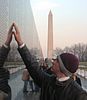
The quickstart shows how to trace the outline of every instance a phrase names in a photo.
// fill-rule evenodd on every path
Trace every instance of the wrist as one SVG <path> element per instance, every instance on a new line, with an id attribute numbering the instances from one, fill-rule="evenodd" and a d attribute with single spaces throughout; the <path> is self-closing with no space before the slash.
<path id="1" fill-rule="evenodd" d="M 9 46 L 5 44 L 2 45 L 6 48 L 9 48 Z"/>
<path id="2" fill-rule="evenodd" d="M 5 44 L 7 46 L 11 45 L 10 44 L 10 42 L 6 41 Z"/>
<path id="3" fill-rule="evenodd" d="M 19 48 L 23 48 L 25 46 L 24 42 L 23 44 L 19 46 Z"/>
<path id="4" fill-rule="evenodd" d="M 22 41 L 18 41 L 18 46 L 20 46 L 24 43 Z"/>

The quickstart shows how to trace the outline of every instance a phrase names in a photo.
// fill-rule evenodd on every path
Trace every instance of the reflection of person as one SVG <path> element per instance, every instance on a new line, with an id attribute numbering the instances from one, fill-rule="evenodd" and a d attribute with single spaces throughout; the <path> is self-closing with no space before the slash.
<path id="1" fill-rule="evenodd" d="M 29 80 L 30 76 L 28 71 L 29 70 L 25 69 L 23 71 L 22 79 L 24 82 L 23 92 L 25 93 L 29 92 L 27 91 L 27 87 Z"/>
<path id="2" fill-rule="evenodd" d="M 11 25 L 11 26 L 8 33 L 7 38 L 4 45 L 0 48 L 0 90 L 7 94 L 8 95 L 6 100 L 11 100 L 11 89 L 8 83 L 9 75 L 9 71 L 8 73 L 7 68 L 6 70 L 3 66 L 6 59 L 9 51 L 10 49 L 10 43 L 12 39 L 12 31 L 13 25 Z"/>
<path id="3" fill-rule="evenodd" d="M 22 79 L 24 82 L 23 93 L 27 93 L 28 92 L 27 88 L 28 86 L 28 82 L 30 86 L 30 92 L 34 92 L 33 81 L 33 80 L 30 75 L 27 69 L 25 68 L 23 71 Z"/>
<path id="4" fill-rule="evenodd" d="M 82 86 L 81 83 L 81 79 L 75 74 L 77 73 L 73 73 L 72 76 L 73 80 L 77 82 L 80 86 Z"/>
<path id="5" fill-rule="evenodd" d="M 16 40 L 19 46 L 21 46 L 21 48 L 19 47 L 18 49 L 21 56 L 30 74 L 34 80 L 39 86 L 40 88 L 41 86 L 41 91 L 40 100 L 87 100 L 87 93 L 71 78 L 70 77 L 72 73 L 76 72 L 77 68 L 78 70 L 78 65 L 79 63 L 77 57 L 72 54 L 68 53 L 64 53 L 59 56 L 55 59 L 53 59 L 53 64 L 51 69 L 54 73 L 56 75 L 52 76 L 46 73 L 39 68 L 39 65 L 35 58 L 32 57 L 30 53 L 26 46 L 23 43 L 20 36 L 20 33 L 17 26 L 14 23 L 14 25 L 16 32 L 14 34 Z"/>
<path id="6" fill-rule="evenodd" d="M 29 82 L 30 88 L 30 92 L 34 92 L 34 87 L 33 82 L 34 84 L 32 77 L 30 76 Z"/>

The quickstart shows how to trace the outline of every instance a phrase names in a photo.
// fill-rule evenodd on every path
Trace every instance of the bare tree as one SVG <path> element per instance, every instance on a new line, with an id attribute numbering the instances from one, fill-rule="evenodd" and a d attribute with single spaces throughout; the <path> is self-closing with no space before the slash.
<path id="1" fill-rule="evenodd" d="M 12 43 L 10 52 L 9 53 L 7 59 L 7 61 L 12 61 L 10 62 L 17 61 L 22 61 L 22 60 L 17 50 L 17 45 L 14 43 Z"/>
<path id="2" fill-rule="evenodd" d="M 53 51 L 55 51 L 55 54 L 60 54 L 64 52 L 68 52 L 73 54 L 77 56 L 79 59 L 79 60 L 83 62 L 83 61 L 87 61 L 87 44 L 79 43 L 80 44 L 76 44 L 70 47 L 68 47 L 68 46 L 63 49 L 63 50 L 59 48 L 55 48 L 57 49 Z"/>

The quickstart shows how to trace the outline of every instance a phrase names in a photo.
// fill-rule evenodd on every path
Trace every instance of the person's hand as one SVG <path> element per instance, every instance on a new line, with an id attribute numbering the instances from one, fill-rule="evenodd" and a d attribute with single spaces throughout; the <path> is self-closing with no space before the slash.
<path id="1" fill-rule="evenodd" d="M 12 34 L 13 24 L 12 24 L 9 29 L 6 41 L 5 42 L 6 45 L 9 46 L 12 40 Z"/>
<path id="2" fill-rule="evenodd" d="M 13 26 L 15 30 L 15 32 L 13 32 L 15 39 L 17 42 L 19 46 L 23 44 L 20 34 L 20 32 L 16 24 L 14 23 L 13 22 Z"/>

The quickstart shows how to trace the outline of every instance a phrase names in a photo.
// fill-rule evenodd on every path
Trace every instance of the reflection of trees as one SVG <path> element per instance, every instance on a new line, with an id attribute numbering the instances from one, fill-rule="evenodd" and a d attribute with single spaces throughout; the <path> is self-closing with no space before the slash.
<path id="1" fill-rule="evenodd" d="M 17 45 L 14 43 L 12 43 L 10 52 L 9 53 L 7 59 L 7 61 L 22 61 L 21 57 L 18 51 L 17 50 Z"/>
<path id="2" fill-rule="evenodd" d="M 63 50 L 59 48 L 56 48 L 56 50 L 54 50 L 54 54 L 57 54 L 55 55 L 63 53 Z"/>
<path id="3" fill-rule="evenodd" d="M 12 43 L 10 52 L 9 53 L 7 59 L 7 61 L 12 61 L 10 62 L 15 61 L 22 61 L 21 57 L 18 51 L 17 50 L 17 45 L 14 43 Z M 31 49 L 30 50 L 31 54 L 37 57 L 37 58 L 41 58 L 42 57 L 41 52 L 38 48 L 33 48 Z"/>
<path id="4" fill-rule="evenodd" d="M 37 57 L 35 58 L 41 58 L 42 57 L 41 50 L 40 50 L 37 48 L 32 48 L 31 50 L 30 48 L 30 53 L 35 56 Z"/>
<path id="5" fill-rule="evenodd" d="M 76 44 L 70 47 L 65 47 L 63 50 L 59 48 L 56 48 L 56 50 L 54 50 L 55 55 L 56 54 L 60 54 L 64 52 L 69 52 L 76 55 L 79 59 L 81 61 L 87 61 L 87 44 L 86 44 L 78 43 L 80 44 Z"/>

